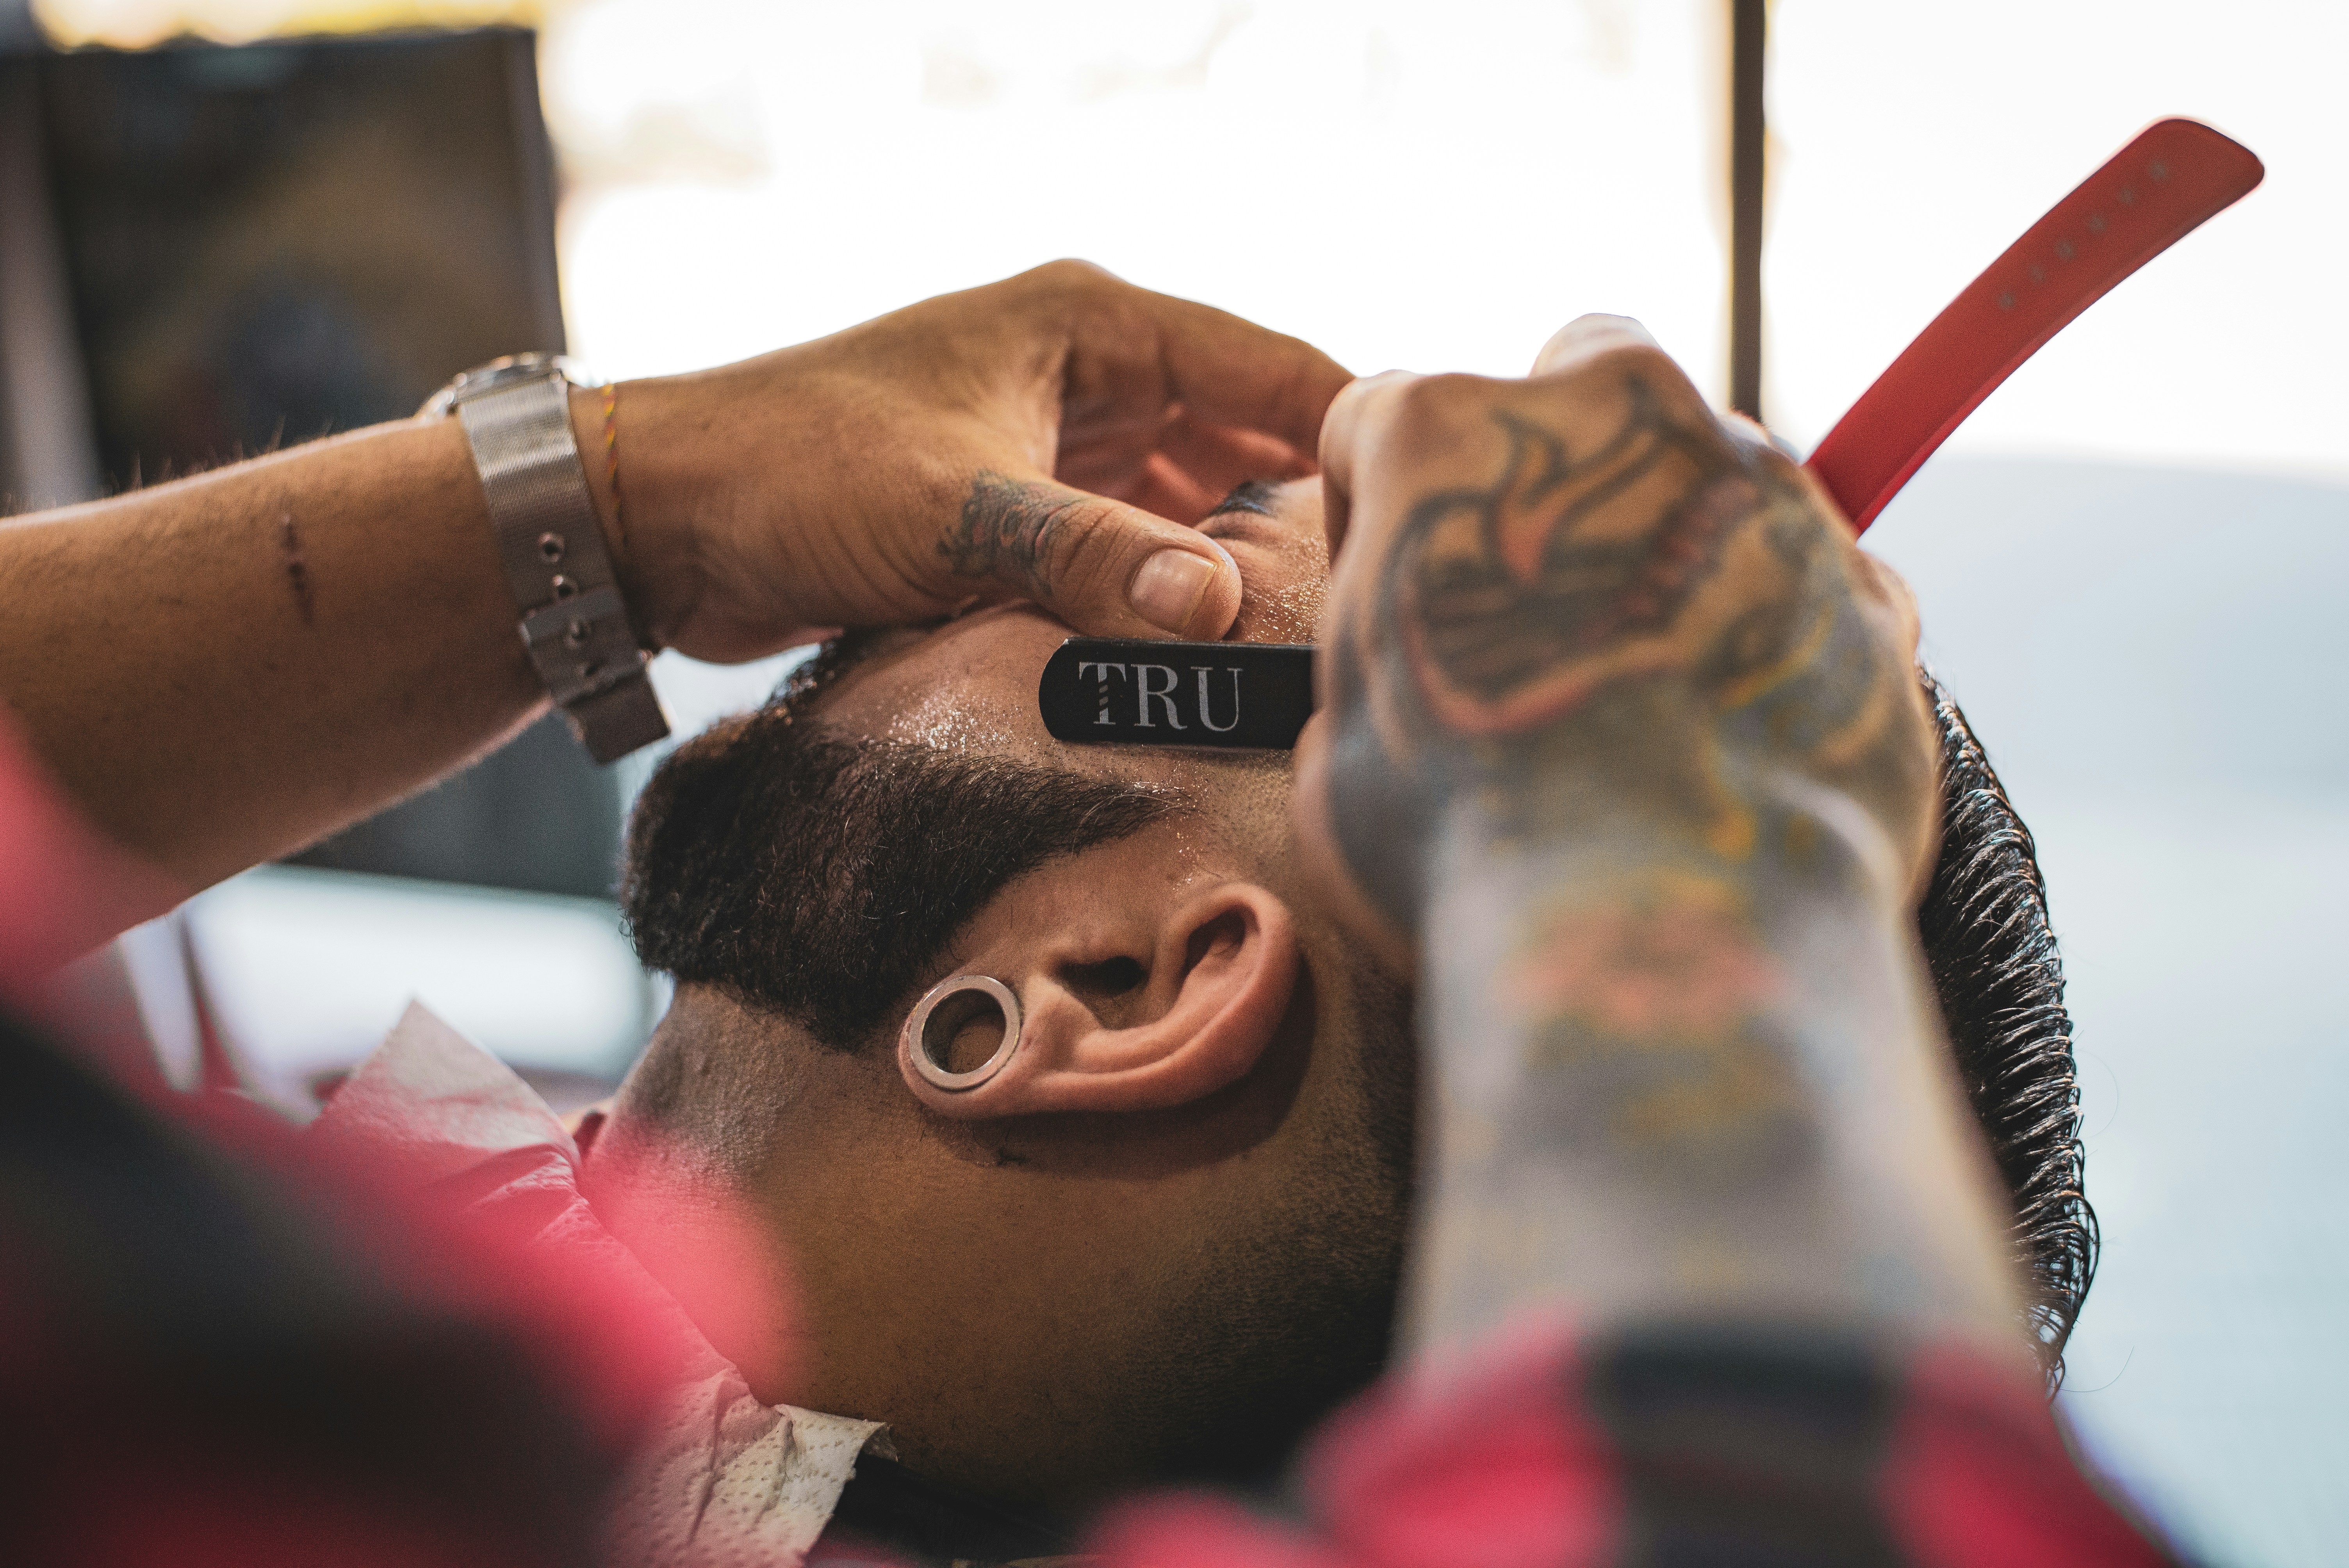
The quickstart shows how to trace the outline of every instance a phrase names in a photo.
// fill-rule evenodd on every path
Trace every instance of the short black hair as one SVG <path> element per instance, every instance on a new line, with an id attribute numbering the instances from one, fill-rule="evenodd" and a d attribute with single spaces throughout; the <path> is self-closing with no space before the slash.
<path id="1" fill-rule="evenodd" d="M 2064 1347 L 2095 1274 L 2100 1243 L 2096 1217 L 2085 1196 L 2079 1090 L 2062 965 L 2033 841 L 1955 699 L 1932 674 L 1920 671 L 1941 744 L 1942 836 L 1933 874 L 1918 913 L 1919 931 L 1960 1077 L 2013 1206 L 2013 1254 L 2026 1281 L 2030 1323 L 2053 1388 L 2061 1382 Z"/>

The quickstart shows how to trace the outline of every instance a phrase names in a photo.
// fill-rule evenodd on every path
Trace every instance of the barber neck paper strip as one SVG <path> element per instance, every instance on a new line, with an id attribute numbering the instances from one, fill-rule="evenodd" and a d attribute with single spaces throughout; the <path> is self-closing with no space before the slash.
<path id="1" fill-rule="evenodd" d="M 507 1227 L 522 1245 L 548 1253 L 615 1300 L 633 1304 L 651 1341 L 666 1340 L 677 1364 L 672 1380 L 646 1426 L 633 1466 L 610 1501 L 604 1568 L 735 1568 L 800 1563 L 825 1530 L 861 1454 L 895 1458 L 886 1428 L 878 1422 L 759 1401 L 740 1369 L 713 1348 L 684 1309 L 599 1219 L 578 1187 L 580 1150 L 554 1112 L 516 1074 L 414 1002 L 387 1038 L 336 1094 L 305 1136 L 320 1153 L 374 1165 L 399 1187 L 486 1228 Z"/>
<path id="2" fill-rule="evenodd" d="M 1819 444 L 1807 464 L 1857 531 L 1862 532 L 1925 461 L 1989 394 L 2073 319 L 2140 267 L 2261 182 L 2265 170 L 2253 153 L 2206 125 L 2170 118 L 2150 126 L 2044 216 L 1957 296 L 1877 379 Z"/>
<path id="3" fill-rule="evenodd" d="M 1310 645 L 1077 638 L 1065 641 L 1047 663 L 1039 684 L 1039 707 L 1047 729 L 1055 739 L 1071 743 L 1253 749 L 1290 748 L 1313 709 Z"/>

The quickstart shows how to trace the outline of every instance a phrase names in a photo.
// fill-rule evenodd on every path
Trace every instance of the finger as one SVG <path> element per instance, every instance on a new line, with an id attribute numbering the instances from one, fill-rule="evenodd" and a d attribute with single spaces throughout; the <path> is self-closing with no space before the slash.
<path id="1" fill-rule="evenodd" d="M 1247 480 L 1282 482 L 1319 472 L 1314 449 L 1299 449 L 1275 438 L 1240 428 L 1185 418 L 1168 431 L 1163 449 L 1206 482 L 1222 482 L 1225 489 Z"/>
<path id="2" fill-rule="evenodd" d="M 1292 841 L 1306 895 L 1321 913 L 1364 946 L 1378 954 L 1395 974 L 1410 976 L 1416 969 L 1416 948 L 1411 938 L 1384 917 L 1357 882 L 1346 862 L 1330 818 L 1330 754 L 1335 728 L 1330 714 L 1318 711 L 1301 731 L 1293 754 L 1294 782 L 1290 793 Z"/>
<path id="3" fill-rule="evenodd" d="M 1921 616 L 1914 591 L 1902 575 L 1882 559 L 1866 551 L 1855 550 L 1861 590 L 1877 601 L 1889 617 L 1897 648 L 1912 663 L 1918 658 L 1921 641 Z"/>
<path id="4" fill-rule="evenodd" d="M 1351 377 L 1344 367 L 1309 344 L 1207 305 L 1138 289 L 1096 272 L 1073 322 L 1071 381 L 1081 385 L 1091 379 L 1084 368 L 1097 366 L 1132 391 L 1135 372 L 1146 370 L 1160 403 L 1182 403 L 1201 421 L 1261 431 L 1301 451 L 1312 451 L 1329 403 Z M 1082 284 L 1082 273 L 1061 273 L 1062 281 Z"/>
<path id="5" fill-rule="evenodd" d="M 1636 318 L 1601 314 L 1588 314 L 1568 323 L 1547 341 L 1536 358 L 1531 374 L 1539 377 L 1568 369 L 1610 348 L 1631 346 L 1657 348 L 1661 346 Z"/>
<path id="6" fill-rule="evenodd" d="M 1319 451 L 1324 481 L 1324 528 L 1333 572 L 1350 521 L 1350 510 L 1360 462 L 1402 388 L 1420 379 L 1414 373 L 1394 370 L 1355 380 L 1334 399 L 1323 424 Z"/>
<path id="7" fill-rule="evenodd" d="M 944 552 L 957 575 L 981 580 L 995 596 L 1030 597 L 1080 632 L 1102 636 L 1167 636 L 1212 641 L 1229 628 L 1238 611 L 1242 589 L 1237 567 L 1220 545 L 1199 532 L 1125 502 L 1039 478 L 1022 480 L 989 473 L 975 483 Z"/>
<path id="8" fill-rule="evenodd" d="M 1275 438 L 1232 427 L 1208 425 L 1179 416 L 1156 434 L 1156 450 L 1125 445 L 1073 449 L 1064 442 L 1056 457 L 1055 477 L 1060 482 L 1131 502 L 1180 523 L 1196 524 L 1237 485 L 1247 480 L 1279 482 L 1315 472 L 1313 459 Z"/>
<path id="9" fill-rule="evenodd" d="M 1211 511 L 1225 491 L 1212 489 L 1163 454 L 1154 454 L 1137 469 L 1111 484 L 1093 487 L 1098 492 L 1185 526 L 1195 526 Z"/>
<path id="10" fill-rule="evenodd" d="M 1174 396 L 1203 421 L 1262 431 L 1301 451 L 1313 450 L 1330 402 L 1352 377 L 1341 365 L 1305 342 L 1192 302 L 1168 300 L 1166 316 L 1167 363 Z"/>
<path id="11" fill-rule="evenodd" d="M 1789 440 L 1742 412 L 1734 410 L 1723 410 L 1715 415 L 1718 422 L 1733 436 L 1761 446 L 1766 446 L 1797 466 L 1803 462 L 1803 453 Z M 1838 508 L 1835 515 L 1842 515 Z"/>
<path id="12" fill-rule="evenodd" d="M 1210 424 L 1186 417 L 1169 428 L 1163 439 L 1160 452 L 1218 500 L 1242 481 L 1282 482 L 1318 472 L 1313 449 L 1297 449 L 1277 438 L 1241 428 Z"/>
<path id="13" fill-rule="evenodd" d="M 1815 471 L 1806 466 L 1794 464 L 1790 454 L 1789 464 L 1815 510 L 1840 523 L 1847 537 L 1857 538 L 1858 531 L 1852 527 L 1847 515 Z"/>

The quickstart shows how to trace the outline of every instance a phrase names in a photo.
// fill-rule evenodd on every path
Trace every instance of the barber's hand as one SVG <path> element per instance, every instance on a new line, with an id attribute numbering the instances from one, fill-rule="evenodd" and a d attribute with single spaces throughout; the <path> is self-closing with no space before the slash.
<path id="1" fill-rule="evenodd" d="M 621 575 L 640 626 L 666 645 L 712 661 L 754 658 L 825 627 L 910 622 L 942 615 L 972 600 L 1034 599 L 1087 634 L 1217 638 L 1231 624 L 1242 597 L 1238 572 L 1218 546 L 1189 528 L 1228 487 L 1245 479 L 1310 474 L 1320 418 L 1348 375 L 1317 350 L 1214 309 L 1143 291 L 1085 263 L 1061 261 L 996 284 L 928 301 L 826 338 L 707 373 L 623 385 L 617 390 Z"/>
<path id="2" fill-rule="evenodd" d="M 1400 961 L 1411 959 L 1440 872 L 1444 834 L 1464 809 L 1478 813 L 1480 841 L 1617 842 L 1659 830 L 1697 860 L 1738 861 L 1783 814 L 1787 790 L 1854 802 L 1880 829 L 1889 877 L 1911 888 L 1932 848 L 1937 756 L 1913 673 L 1917 619 L 1904 585 L 1856 550 L 1848 526 L 1816 484 L 1743 421 L 1723 421 L 1636 322 L 1593 315 L 1558 333 L 1526 380 L 1392 374 L 1353 383 L 1332 406 L 1320 445 L 1334 577 L 1324 624 L 1318 713 L 1300 740 L 1295 808 L 1307 860 L 1339 915 Z"/>

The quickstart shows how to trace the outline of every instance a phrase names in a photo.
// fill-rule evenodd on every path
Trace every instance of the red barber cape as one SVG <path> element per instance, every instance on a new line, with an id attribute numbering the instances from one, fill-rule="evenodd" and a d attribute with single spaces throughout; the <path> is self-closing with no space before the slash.
<path id="1" fill-rule="evenodd" d="M 1093 1548 L 1121 1568 L 1599 1568 L 1619 1565 L 1915 1565 L 1919 1568 L 2154 1568 L 2172 1561 L 2083 1480 L 2060 1438 L 2041 1388 L 2004 1367 L 1956 1348 L 1900 1357 L 1817 1333 L 1728 1326 L 1625 1334 L 1582 1341 L 1561 1328 L 1520 1334 L 1456 1370 L 1394 1378 L 1324 1429 L 1299 1471 L 1303 1522 L 1273 1522 L 1216 1497 L 1193 1496 L 1131 1504 L 1109 1518 Z"/>
<path id="2" fill-rule="evenodd" d="M 57 968 L 130 927 L 169 911 L 191 892 L 152 865 L 119 848 L 92 827 L 59 789 L 47 769 L 22 737 L 13 712 L 0 700 L 0 997 L 20 998 Z"/>

